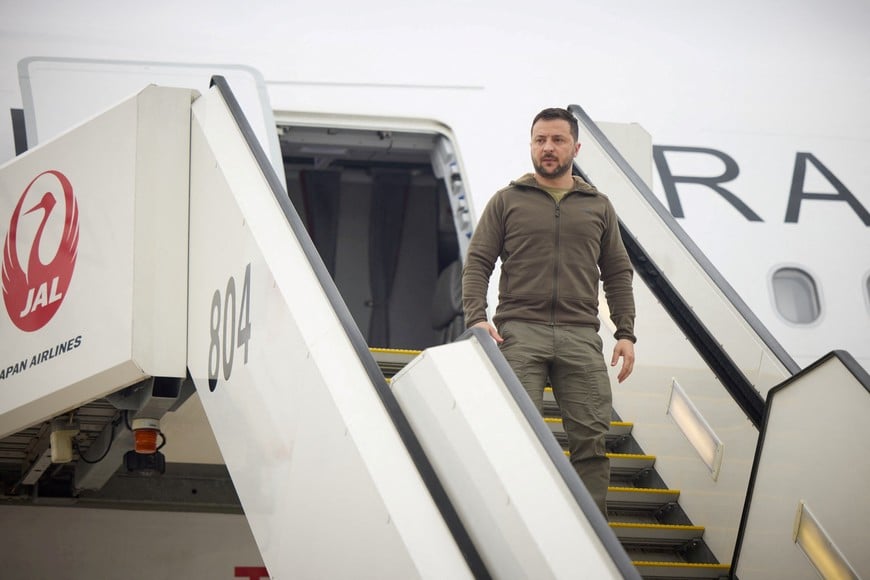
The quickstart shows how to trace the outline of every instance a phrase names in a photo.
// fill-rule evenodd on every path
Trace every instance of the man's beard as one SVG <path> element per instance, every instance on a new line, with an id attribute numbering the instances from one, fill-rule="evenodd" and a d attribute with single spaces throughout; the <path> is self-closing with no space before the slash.
<path id="1" fill-rule="evenodd" d="M 558 165 L 551 171 L 546 170 L 543 165 L 538 163 L 533 160 L 533 165 L 537 174 L 548 179 L 556 179 L 568 173 L 572 168 L 573 163 L 570 162 L 564 165 Z"/>

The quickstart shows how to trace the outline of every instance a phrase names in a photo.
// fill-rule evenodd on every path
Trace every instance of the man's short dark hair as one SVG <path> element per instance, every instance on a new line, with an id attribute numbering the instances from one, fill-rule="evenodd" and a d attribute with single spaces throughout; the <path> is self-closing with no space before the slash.
<path id="1" fill-rule="evenodd" d="M 570 127 L 570 131 L 575 143 L 579 141 L 579 132 L 578 123 L 574 115 L 565 109 L 561 108 L 546 108 L 538 113 L 533 120 L 532 127 L 540 120 L 563 120 L 568 122 Z"/>

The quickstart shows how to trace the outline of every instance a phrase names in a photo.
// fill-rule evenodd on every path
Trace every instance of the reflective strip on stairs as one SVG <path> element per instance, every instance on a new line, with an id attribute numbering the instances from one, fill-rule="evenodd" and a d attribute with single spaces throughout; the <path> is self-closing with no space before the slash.
<path id="1" fill-rule="evenodd" d="M 730 565 L 724 564 L 702 564 L 675 562 L 632 561 L 644 579 L 661 578 L 681 578 L 692 579 L 696 578 L 707 579 L 718 579 L 728 576 L 730 569 Z"/>
<path id="2" fill-rule="evenodd" d="M 622 436 L 629 435 L 633 428 L 633 423 L 622 421 L 611 421 L 608 436 Z M 558 417 L 544 417 L 545 422 L 553 433 L 564 433 L 564 427 L 562 418 Z"/>

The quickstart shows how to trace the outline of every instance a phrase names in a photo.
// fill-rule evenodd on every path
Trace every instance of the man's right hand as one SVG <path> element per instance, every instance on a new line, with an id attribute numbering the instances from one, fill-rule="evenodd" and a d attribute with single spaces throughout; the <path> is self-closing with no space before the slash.
<path id="1" fill-rule="evenodd" d="M 502 343 L 504 340 L 493 325 L 486 321 L 481 321 L 472 325 L 472 328 L 481 328 L 487 331 L 490 336 L 498 343 Z"/>

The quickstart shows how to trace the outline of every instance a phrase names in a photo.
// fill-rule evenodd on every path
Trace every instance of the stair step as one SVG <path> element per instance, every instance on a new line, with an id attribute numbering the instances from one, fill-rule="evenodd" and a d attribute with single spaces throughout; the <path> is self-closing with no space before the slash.
<path id="1" fill-rule="evenodd" d="M 636 473 L 646 469 L 650 469 L 654 466 L 656 458 L 654 455 L 606 453 L 607 457 L 611 459 L 611 473 L 621 474 L 628 473 Z"/>
<path id="2" fill-rule="evenodd" d="M 610 421 L 610 429 L 608 433 L 608 437 L 620 437 L 630 435 L 633 428 L 633 423 L 622 421 Z M 545 422 L 554 434 L 560 434 L 565 432 L 562 417 L 544 417 Z"/>
<path id="3" fill-rule="evenodd" d="M 676 503 L 680 494 L 680 490 L 670 489 L 638 488 L 610 486 L 608 490 L 606 501 L 609 508 L 628 510 L 628 509 L 649 511 L 659 509 L 669 504 Z"/>
<path id="4" fill-rule="evenodd" d="M 644 579 L 716 579 L 727 578 L 730 571 L 730 565 L 725 564 L 648 561 L 634 560 L 633 564 Z"/>
<path id="5" fill-rule="evenodd" d="M 612 453 L 606 453 L 606 456 L 610 459 L 611 475 L 634 475 L 644 470 L 653 468 L 657 456 L 652 455 Z M 570 455 L 569 450 L 563 450 L 566 456 Z"/>
<path id="6" fill-rule="evenodd" d="M 416 350 L 379 348 L 373 347 L 369 349 L 385 376 L 390 377 L 395 374 L 423 351 Z"/>
<path id="7" fill-rule="evenodd" d="M 610 526 L 619 540 L 625 544 L 642 544 L 648 546 L 668 546 L 683 545 L 688 541 L 701 539 L 704 533 L 703 526 L 636 523 L 629 523 L 609 522 Z"/>

